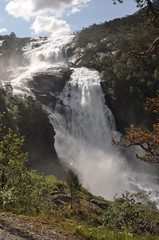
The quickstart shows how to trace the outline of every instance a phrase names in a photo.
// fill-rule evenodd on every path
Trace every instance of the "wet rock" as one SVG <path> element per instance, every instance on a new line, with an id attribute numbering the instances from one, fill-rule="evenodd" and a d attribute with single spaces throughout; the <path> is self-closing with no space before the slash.
<path id="1" fill-rule="evenodd" d="M 51 68 L 46 71 L 48 72 L 40 72 L 33 76 L 33 78 L 29 83 L 29 87 L 32 88 L 32 91 L 35 95 L 37 99 L 37 100 L 41 101 L 43 104 L 53 109 L 54 109 L 55 106 L 58 99 L 59 94 L 60 94 L 64 87 L 66 82 L 68 81 L 72 73 L 72 70 L 69 68 Z"/>

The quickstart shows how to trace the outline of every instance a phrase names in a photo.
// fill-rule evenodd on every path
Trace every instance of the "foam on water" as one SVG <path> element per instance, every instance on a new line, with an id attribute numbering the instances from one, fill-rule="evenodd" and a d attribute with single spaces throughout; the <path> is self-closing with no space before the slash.
<path id="1" fill-rule="evenodd" d="M 69 82 L 67 82 L 65 87 L 59 98 L 59 102 L 57 103 L 55 112 L 51 114 L 51 120 L 54 126 L 56 134 L 55 141 L 55 148 L 60 159 L 69 166 L 76 170 L 83 185 L 93 193 L 111 199 L 116 193 L 120 193 L 126 190 L 133 191 L 141 191 L 144 193 L 150 193 L 150 199 L 159 207 L 159 178 L 154 174 L 154 170 L 152 166 L 142 163 L 137 160 L 133 159 L 133 168 L 129 158 L 126 159 L 119 153 L 118 148 L 111 145 L 112 137 L 120 138 L 120 134 L 115 131 L 115 122 L 112 114 L 110 110 L 104 102 L 104 98 L 100 83 L 100 76 L 97 71 L 84 68 L 75 68 Z M 33 39 L 23 50 L 27 65 L 22 67 L 9 69 L 10 74 L 9 81 L 12 84 L 15 94 L 26 95 L 34 96 L 28 84 L 34 75 L 41 72 L 47 72 L 49 68 L 63 67 L 67 67 L 68 63 L 63 54 L 63 48 L 73 41 L 74 36 L 66 36 L 61 39 L 57 38 L 48 38 L 44 39 L 40 38 Z"/>
<path id="2" fill-rule="evenodd" d="M 93 193 L 107 198 L 112 199 L 116 193 L 120 194 L 126 190 L 133 191 L 141 191 L 145 193 L 151 192 L 150 198 L 159 207 L 159 191 L 157 180 L 159 183 L 159 178 L 153 176 L 143 170 L 142 172 L 132 171 L 128 162 L 119 153 L 118 149 L 112 146 L 112 138 L 120 138 L 120 134 L 115 131 L 115 124 L 113 116 L 109 108 L 104 103 L 104 98 L 100 83 L 100 77 L 98 72 L 94 70 L 90 70 L 86 68 L 76 68 L 74 71 L 69 82 L 67 82 L 65 87 L 59 98 L 60 98 L 59 102 L 56 107 L 56 111 L 53 115 L 54 128 L 56 133 L 55 142 L 55 147 L 59 158 L 77 171 L 80 177 L 82 184 Z M 140 164 L 138 165 L 134 168 L 138 169 Z"/>
<path id="3" fill-rule="evenodd" d="M 39 38 L 33 38 L 29 44 L 23 48 L 24 56 L 27 62 L 26 66 L 18 67 L 9 69 L 10 74 L 9 79 L 9 83 L 10 81 L 12 85 L 14 90 L 14 93 L 19 94 L 17 93 L 21 94 L 21 90 L 26 92 L 26 94 L 30 95 L 31 93 L 27 83 L 31 80 L 33 76 L 40 72 L 46 71 L 49 68 L 54 67 L 67 67 L 68 64 L 66 59 L 64 58 L 63 47 L 72 42 L 74 35 L 70 35 L 62 38 L 53 37 L 45 38 L 47 39 Z"/>

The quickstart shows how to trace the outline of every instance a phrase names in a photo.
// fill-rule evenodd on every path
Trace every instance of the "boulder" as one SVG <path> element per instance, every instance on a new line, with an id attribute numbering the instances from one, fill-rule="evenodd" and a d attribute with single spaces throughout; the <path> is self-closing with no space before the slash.
<path id="1" fill-rule="evenodd" d="M 71 73 L 72 75 L 72 70 L 69 68 L 49 68 L 48 70 L 44 72 L 40 72 L 33 76 L 32 80 L 28 83 L 30 88 L 31 88 L 37 99 L 38 100 L 42 102 L 45 105 L 53 109 L 54 110 L 59 94 L 60 94 L 64 87 L 66 82 L 69 80 Z"/>
<path id="2" fill-rule="evenodd" d="M 94 199 L 91 199 L 90 202 L 100 208 L 104 210 L 107 208 L 108 208 L 108 204 L 104 202 Z"/>

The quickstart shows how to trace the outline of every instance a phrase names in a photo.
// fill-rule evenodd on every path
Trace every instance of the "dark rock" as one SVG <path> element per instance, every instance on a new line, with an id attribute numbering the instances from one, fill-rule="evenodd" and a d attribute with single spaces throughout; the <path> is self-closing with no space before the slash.
<path id="1" fill-rule="evenodd" d="M 70 202 L 71 198 L 71 197 L 66 194 L 63 194 L 61 197 L 61 199 L 65 202 Z"/>
<path id="2" fill-rule="evenodd" d="M 120 103 L 116 104 L 116 102 L 112 100 L 112 99 L 109 93 L 108 92 L 107 83 L 103 81 L 102 80 L 101 85 L 104 95 L 106 103 L 111 110 L 115 119 L 116 125 L 116 129 L 123 134 L 125 134 L 125 128 L 130 126 L 131 123 L 137 127 L 140 127 L 145 126 L 149 129 L 151 129 L 153 118 L 152 114 L 148 113 L 143 110 L 143 106 L 142 108 L 140 108 L 137 106 L 133 106 L 128 104 L 124 104 L 124 105 Z"/>
<path id="3" fill-rule="evenodd" d="M 126 201 L 122 198 L 115 198 L 115 202 L 122 204 Z"/>
<path id="4" fill-rule="evenodd" d="M 58 205 L 66 205 L 66 203 L 70 202 L 71 198 L 70 196 L 69 196 L 65 193 L 59 192 L 55 192 L 55 195 L 54 193 L 51 195 L 55 196 L 53 197 L 53 201 Z"/>
<path id="5" fill-rule="evenodd" d="M 61 201 L 66 202 L 70 202 L 71 198 L 71 197 L 64 192 L 56 191 L 57 192 L 53 192 L 52 195 L 55 196 L 53 199 L 57 199 L 57 198 Z"/>
<path id="6" fill-rule="evenodd" d="M 59 191 L 55 191 L 50 195 L 55 195 L 66 194 L 63 192 Z"/>
<path id="7" fill-rule="evenodd" d="M 65 56 L 69 58 L 72 57 L 76 49 L 76 47 L 70 47 L 72 46 L 69 47 L 65 49 L 64 48 Z"/>
<path id="8" fill-rule="evenodd" d="M 108 208 L 108 204 L 104 202 L 98 201 L 100 200 L 92 199 L 91 198 L 90 202 L 100 208 L 104 210 L 107 208 Z"/>
<path id="9" fill-rule="evenodd" d="M 33 92 L 38 100 L 42 102 L 45 105 L 53 109 L 54 109 L 57 100 L 59 95 L 63 89 L 65 85 L 65 84 L 69 79 L 72 72 L 73 71 L 69 68 L 51 68 L 46 71 L 48 72 L 41 72 L 37 73 L 29 83 L 29 87 L 31 87 Z"/>
<path id="10" fill-rule="evenodd" d="M 53 198 L 53 201 L 56 203 L 54 204 L 60 205 L 64 205 L 62 206 L 66 205 L 64 201 L 63 201 L 57 196 Z"/>

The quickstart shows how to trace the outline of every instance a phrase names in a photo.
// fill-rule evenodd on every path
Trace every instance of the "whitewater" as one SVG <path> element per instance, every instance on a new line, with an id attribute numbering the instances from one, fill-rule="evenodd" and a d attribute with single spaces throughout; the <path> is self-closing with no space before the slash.
<path id="1" fill-rule="evenodd" d="M 73 73 L 60 94 L 54 111 L 48 109 L 50 116 L 50 120 L 53 125 L 56 134 L 55 139 L 55 148 L 59 158 L 68 168 L 72 168 L 76 171 L 83 186 L 94 194 L 102 196 L 107 199 L 113 199 L 116 193 L 120 196 L 121 193 L 127 190 L 131 192 L 140 191 L 149 195 L 149 199 L 159 208 L 159 186 L 158 188 L 159 179 L 155 171 L 155 167 L 141 162 L 135 158 L 135 154 L 131 151 L 131 162 L 129 156 L 125 157 L 121 152 L 121 148 L 112 146 L 112 138 L 121 139 L 121 134 L 116 131 L 115 122 L 112 112 L 105 103 L 104 96 L 100 84 L 101 80 L 100 75 L 96 70 L 82 67 L 72 68 Z M 29 95 L 33 96 L 32 90 L 28 87 L 28 83 L 34 74 L 41 71 L 46 71 L 50 68 L 64 68 L 69 66 L 69 60 L 65 57 L 64 50 L 68 45 L 72 43 L 74 36 L 68 36 L 61 39 L 58 38 L 36 39 L 29 44 L 23 49 L 27 64 L 25 66 L 10 70 L 10 81 L 14 90 L 14 94 Z"/>

